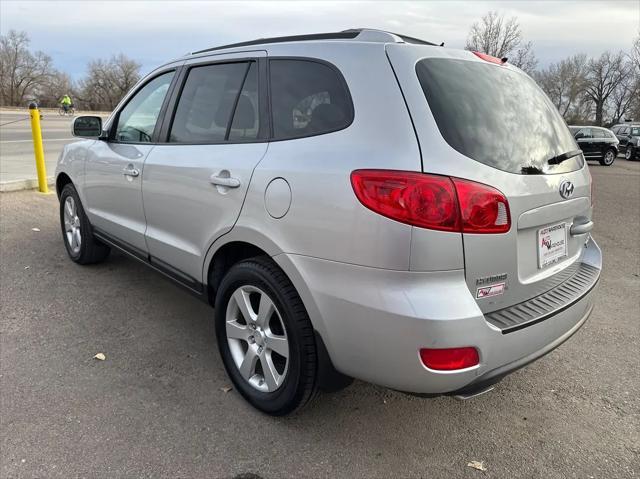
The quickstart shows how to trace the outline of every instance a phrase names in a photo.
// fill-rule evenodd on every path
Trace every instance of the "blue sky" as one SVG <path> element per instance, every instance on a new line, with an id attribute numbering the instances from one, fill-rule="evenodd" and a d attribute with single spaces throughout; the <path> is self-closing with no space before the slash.
<path id="1" fill-rule="evenodd" d="M 628 49 L 640 30 L 640 1 L 569 1 L 553 0 L 531 1 L 488 1 L 358 2 L 262 2 L 116 1 L 32 1 L 0 0 L 0 30 L 4 35 L 9 29 L 26 30 L 31 37 L 32 48 L 43 50 L 53 57 L 56 67 L 67 72 L 75 79 L 82 77 L 88 60 L 122 52 L 140 62 L 145 71 L 187 52 L 222 44 L 264 37 L 340 30 L 356 27 L 380 28 L 437 42 L 444 41 L 448 47 L 463 48 L 470 25 L 491 9 L 519 19 L 525 39 L 533 41 L 536 54 L 543 66 L 580 51 L 595 56 L 606 50 Z"/>

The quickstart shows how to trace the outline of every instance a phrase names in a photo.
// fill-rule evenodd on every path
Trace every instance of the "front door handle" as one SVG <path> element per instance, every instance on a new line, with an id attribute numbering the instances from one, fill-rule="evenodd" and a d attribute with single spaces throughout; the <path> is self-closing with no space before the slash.
<path id="1" fill-rule="evenodd" d="M 210 181 L 213 185 L 226 187 L 231 188 L 238 188 L 241 184 L 239 179 L 232 177 L 226 177 L 215 175 L 210 176 Z"/>
<path id="2" fill-rule="evenodd" d="M 131 177 L 138 177 L 140 173 L 138 169 L 137 169 L 131 165 L 130 165 L 123 169 L 123 175 Z"/>

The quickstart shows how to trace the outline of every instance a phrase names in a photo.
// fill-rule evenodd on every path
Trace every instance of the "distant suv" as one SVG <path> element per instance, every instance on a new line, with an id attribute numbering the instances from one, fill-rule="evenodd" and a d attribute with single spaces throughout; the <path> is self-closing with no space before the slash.
<path id="1" fill-rule="evenodd" d="M 576 140 L 586 159 L 598 159 L 601 165 L 607 166 L 611 166 L 614 162 L 618 154 L 618 148 L 619 142 L 614 133 L 606 128 L 593 126 L 569 126 Z"/>
<path id="2" fill-rule="evenodd" d="M 620 149 L 625 155 L 625 159 L 630 160 L 640 159 L 640 123 L 629 123 L 625 124 L 614 125 L 611 129 L 618 139 L 620 143 Z"/>
<path id="3" fill-rule="evenodd" d="M 236 390 L 256 408 L 273 415 L 287 414 L 306 403 L 317 390 L 336 390 L 357 378 L 411 393 L 471 396 L 489 390 L 498 379 L 553 350 L 580 328 L 592 311 L 602 255 L 592 236 L 591 178 L 583 156 L 560 115 L 533 80 L 514 66 L 484 54 L 451 49 L 395 34 L 370 29 L 262 40 L 204 50 L 173 61 L 151 72 L 122 100 L 103 127 L 98 117 L 77 117 L 73 133 L 89 139 L 65 146 L 56 171 L 63 241 L 71 259 L 81 265 L 104 260 L 114 247 L 151 266 L 213 305 L 219 353 Z M 526 132 L 514 143 L 514 131 Z"/>

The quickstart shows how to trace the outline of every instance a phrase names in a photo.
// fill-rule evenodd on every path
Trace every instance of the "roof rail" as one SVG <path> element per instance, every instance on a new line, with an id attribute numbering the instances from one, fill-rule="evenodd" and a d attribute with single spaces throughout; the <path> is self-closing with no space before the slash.
<path id="1" fill-rule="evenodd" d="M 338 32 L 287 36 L 267 38 L 263 38 L 255 40 L 225 45 L 196 51 L 191 53 L 193 55 L 226 49 L 267 44 L 319 40 L 347 40 L 356 39 L 361 41 L 403 43 L 407 43 L 437 46 L 437 44 L 423 40 L 381 30 L 360 28 L 362 29 L 350 29 Z"/>

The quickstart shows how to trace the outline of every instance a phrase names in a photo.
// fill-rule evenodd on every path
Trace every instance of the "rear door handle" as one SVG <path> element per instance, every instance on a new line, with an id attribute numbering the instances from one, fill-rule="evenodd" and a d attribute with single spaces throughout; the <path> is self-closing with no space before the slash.
<path id="1" fill-rule="evenodd" d="M 224 177 L 216 175 L 212 175 L 210 178 L 211 183 L 217 186 L 221 186 L 231 188 L 236 188 L 240 186 L 240 180 L 236 178 L 232 177 Z"/>
<path id="2" fill-rule="evenodd" d="M 570 231 L 571 235 L 574 236 L 584 234 L 590 232 L 593 228 L 594 224 L 593 221 L 589 221 L 582 223 L 574 224 L 571 226 Z"/>
<path id="3" fill-rule="evenodd" d="M 123 175 L 133 177 L 138 177 L 140 173 L 139 170 L 131 166 L 129 166 L 123 169 Z"/>

